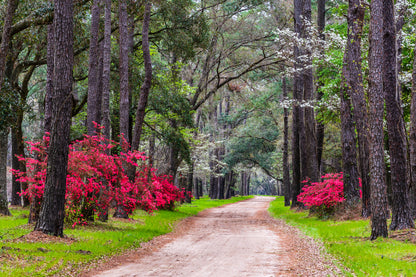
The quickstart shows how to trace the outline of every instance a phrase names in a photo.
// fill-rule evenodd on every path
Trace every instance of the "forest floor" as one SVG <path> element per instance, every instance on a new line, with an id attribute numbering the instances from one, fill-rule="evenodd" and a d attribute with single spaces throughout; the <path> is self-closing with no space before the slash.
<path id="1" fill-rule="evenodd" d="M 256 197 L 245 201 L 203 211 L 196 216 L 184 220 L 176 227 L 174 232 L 158 237 L 136 249 L 119 256 L 114 256 L 95 265 L 83 274 L 83 276 L 214 276 L 322 276 L 331 276 L 340 275 L 340 270 L 335 266 L 331 257 L 324 252 L 322 245 L 310 238 L 303 235 L 297 228 L 287 225 L 283 221 L 271 218 L 267 210 L 270 203 L 275 197 Z"/>

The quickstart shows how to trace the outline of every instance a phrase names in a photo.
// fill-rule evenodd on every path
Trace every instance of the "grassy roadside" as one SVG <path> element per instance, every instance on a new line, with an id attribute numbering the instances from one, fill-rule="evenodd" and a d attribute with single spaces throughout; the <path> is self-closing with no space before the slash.
<path id="1" fill-rule="evenodd" d="M 349 221 L 343 221 L 339 222 L 328 220 L 324 221 L 320 220 L 315 217 L 309 217 L 307 212 L 295 212 L 284 206 L 283 197 L 279 197 L 271 203 L 269 210 L 273 217 L 282 219 L 289 224 L 298 227 L 304 233 L 322 241 L 327 251 L 354 274 L 345 272 L 345 276 L 416 276 L 416 244 L 397 241 L 393 239 L 378 239 L 372 242 L 368 239 L 371 231 L 369 223 L 369 220 Z"/>
<path id="2" fill-rule="evenodd" d="M 139 247 L 141 242 L 149 241 L 154 237 L 170 232 L 177 221 L 192 216 L 205 209 L 244 200 L 251 197 L 236 197 L 226 200 L 211 200 L 207 198 L 196 200 L 191 204 L 183 204 L 174 211 L 156 211 L 152 216 L 142 211 L 136 211 L 129 221 L 125 220 L 121 221 L 112 219 L 107 223 L 96 222 L 84 227 L 68 228 L 63 232 L 72 240 L 53 240 L 49 242 L 41 241 L 28 242 L 19 238 L 33 231 L 33 225 L 26 225 L 28 210 L 24 209 L 15 209 L 11 210 L 13 217 L 0 216 L 0 276 L 46 276 L 57 275 L 62 276 L 67 268 L 75 268 L 105 256 L 110 256 L 123 252 L 123 250 L 135 247 Z"/>

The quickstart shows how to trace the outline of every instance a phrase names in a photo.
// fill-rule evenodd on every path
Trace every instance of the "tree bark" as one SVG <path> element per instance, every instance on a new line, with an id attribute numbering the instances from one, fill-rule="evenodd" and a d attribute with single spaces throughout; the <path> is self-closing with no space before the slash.
<path id="1" fill-rule="evenodd" d="M 19 138 L 22 138 L 21 129 L 21 120 L 23 119 L 23 115 L 17 115 L 17 126 L 12 127 L 12 168 L 15 170 L 21 170 L 19 159 L 18 157 L 23 154 L 24 156 L 23 142 L 19 143 Z M 19 194 L 22 192 L 22 188 L 21 183 L 17 181 L 17 177 L 13 175 L 12 178 L 12 194 L 11 205 L 15 205 L 22 206 L 22 198 Z"/>
<path id="2" fill-rule="evenodd" d="M 217 154 L 218 149 L 217 148 L 214 144 L 214 137 L 213 130 L 210 130 L 209 140 L 211 144 L 212 144 L 214 148 L 209 150 L 209 158 L 210 176 L 210 180 L 209 185 L 210 183 L 209 195 L 211 199 L 215 198 L 217 194 L 217 184 L 218 184 L 216 175 L 217 167 L 217 163 L 216 159 L 218 155 Z M 216 129 L 217 121 L 217 105 L 214 105 L 214 108 L 210 110 L 209 117 L 209 121 L 216 125 L 214 127 L 213 129 Z"/>
<path id="3" fill-rule="evenodd" d="M 127 23 L 128 16 L 127 11 L 127 0 L 120 0 L 119 3 L 119 48 L 120 49 L 119 56 L 119 64 L 120 86 L 120 114 L 119 118 L 120 122 L 120 133 L 129 143 L 129 110 L 130 112 L 129 90 L 129 35 Z"/>
<path id="4" fill-rule="evenodd" d="M 352 101 L 353 107 L 353 120 L 355 121 L 358 141 L 359 159 L 359 165 L 360 175 L 362 182 L 362 217 L 369 217 L 371 213 L 370 200 L 369 148 L 369 132 L 367 106 L 363 85 L 361 62 L 361 38 L 363 30 L 363 25 L 365 10 L 365 4 L 360 0 L 355 0 L 350 2 L 349 11 L 349 31 L 351 35 L 349 39 L 349 48 L 348 53 L 350 62 L 348 65 L 349 80 L 346 80 L 349 85 L 347 92 Z"/>
<path id="5" fill-rule="evenodd" d="M 351 101 L 346 91 L 345 84 L 341 90 L 341 132 L 342 150 L 343 172 L 344 194 L 346 201 L 347 206 L 351 208 L 357 205 L 360 199 L 359 186 L 359 176 L 357 166 L 356 144 L 355 131 L 352 114 L 351 113 L 352 106 L 351 105 Z"/>
<path id="6" fill-rule="evenodd" d="M 411 105 L 410 112 L 410 121 L 411 119 L 409 138 L 410 165 L 410 197 L 413 210 L 413 218 L 416 218 L 416 55 L 413 62 L 412 83 Z M 414 50 L 416 54 L 416 45 Z"/>
<path id="7" fill-rule="evenodd" d="M 8 131 L 2 130 L 0 130 L 0 214 L 8 216 L 12 215 L 11 214 L 8 208 L 7 193 L 7 161 L 8 139 Z"/>
<path id="8" fill-rule="evenodd" d="M 390 230 L 397 230 L 410 228 L 414 227 L 409 204 L 407 185 L 407 174 L 406 139 L 404 121 L 402 116 L 403 112 L 401 106 L 400 99 L 401 95 L 397 90 L 397 84 L 396 41 L 396 35 L 394 11 L 394 5 L 393 0 L 383 0 L 383 86 L 385 98 L 386 114 L 387 125 L 389 141 L 390 159 L 391 176 L 392 198 L 392 218 Z"/>
<path id="9" fill-rule="evenodd" d="M 54 49 L 55 41 L 54 24 L 48 25 L 47 42 L 47 78 L 46 83 L 45 106 L 45 110 L 44 123 L 45 133 L 51 133 L 52 115 L 52 105 L 53 105 L 51 97 L 54 89 L 53 85 L 54 75 Z"/>
<path id="10" fill-rule="evenodd" d="M 193 192 L 193 196 L 195 199 L 199 199 L 201 198 L 199 197 L 203 195 L 200 195 L 200 194 L 199 185 L 199 180 L 200 182 L 199 178 L 194 176 L 193 185 L 194 183 Z"/>
<path id="11" fill-rule="evenodd" d="M 224 176 L 219 176 L 218 179 L 218 192 L 217 199 L 224 199 L 225 189 L 225 180 Z"/>
<path id="12" fill-rule="evenodd" d="M 18 1 L 10 0 L 8 2 L 6 18 L 5 18 L 3 30 L 2 39 L 0 47 L 0 91 L 4 81 L 5 73 L 6 61 L 9 50 L 9 46 L 11 38 L 11 28 L 13 20 L 14 15 L 18 5 Z M 21 205 L 21 198 L 19 194 L 21 192 L 21 188 L 20 183 L 16 181 L 16 177 L 12 176 L 12 194 L 11 205 Z M 15 146 L 11 148 L 14 153 L 12 153 L 12 166 L 15 169 L 20 169 L 18 159 L 13 154 L 18 154 L 17 148 L 16 133 L 12 130 L 12 144 Z"/>
<path id="13" fill-rule="evenodd" d="M 199 182 L 198 187 L 199 193 L 198 193 L 201 197 L 205 194 L 202 193 L 204 192 L 203 187 L 205 186 L 206 188 L 206 180 L 205 178 L 204 182 L 200 179 L 198 177 Z"/>
<path id="14" fill-rule="evenodd" d="M 100 59 L 99 34 L 100 8 L 99 4 L 100 0 L 93 0 L 91 7 L 91 24 L 90 33 L 89 56 L 88 86 L 87 113 L 87 135 L 93 136 L 96 132 L 94 122 L 99 124 L 100 120 L 99 116 L 101 107 L 101 102 L 99 89 L 100 83 L 100 74 L 102 77 L 102 72 L 100 72 L 100 65 L 99 67 Z"/>
<path id="15" fill-rule="evenodd" d="M 11 29 L 13 21 L 14 15 L 18 5 L 18 1 L 14 0 L 8 0 L 7 5 L 6 14 L 4 19 L 3 28 L 0 47 L 0 91 L 1 91 L 5 77 L 6 60 L 9 51 L 9 47 L 11 36 Z M 2 158 L 2 162 L 0 165 L 0 186 L 7 191 L 7 184 L 6 182 L 7 178 L 7 159 L 3 159 L 4 151 L 6 151 L 6 158 L 7 156 L 7 152 L 8 130 L 6 126 L 0 126 L 0 143 L 2 143 L 1 150 Z M 8 211 L 7 202 L 7 194 L 4 203 L 4 199 L 0 202 L 1 208 L 1 212 L 7 215 L 11 213 Z M 1 200 L 3 197 L 3 192 L 0 198 Z"/>
<path id="16" fill-rule="evenodd" d="M 384 156 L 383 123 L 384 104 L 383 83 L 382 69 L 383 51 L 383 2 L 380 0 L 371 0 L 370 39 L 369 68 L 369 102 L 370 108 L 369 112 L 370 132 L 370 163 L 371 211 L 371 226 L 372 224 L 371 239 L 373 240 L 380 236 L 384 237 L 388 237 L 387 224 L 387 219 L 388 215 L 387 206 L 387 197 L 386 186 L 384 178 Z"/>
<path id="17" fill-rule="evenodd" d="M 47 75 L 45 92 L 44 109 L 44 133 L 51 133 L 52 127 L 52 109 L 53 103 L 52 96 L 54 92 L 54 62 L 55 40 L 55 31 L 53 22 L 47 26 Z M 35 223 L 39 220 L 39 216 L 41 208 L 42 199 L 36 199 L 31 202 L 30 206 L 29 223 Z"/>
<path id="18" fill-rule="evenodd" d="M 99 27 L 101 10 L 100 5 L 101 0 L 93 0 L 91 7 L 91 22 L 90 33 L 89 56 L 88 85 L 87 108 L 87 133 L 90 137 L 96 135 L 97 130 L 94 124 L 100 124 L 101 118 L 101 95 L 102 97 L 101 88 L 102 74 L 101 51 L 99 41 Z M 94 208 L 91 206 L 88 207 L 84 205 L 81 208 L 81 212 L 88 221 L 94 221 Z M 84 197 L 92 197 L 91 192 Z M 105 213 L 105 211 L 100 211 L 100 215 Z M 105 220 L 105 217 L 101 218 Z"/>
<path id="19" fill-rule="evenodd" d="M 19 194 L 23 191 L 20 185 L 20 182 L 16 181 L 17 177 L 13 175 L 12 178 L 12 194 L 11 205 L 17 206 L 21 206 L 22 204 L 22 198 Z M 16 133 L 16 132 L 13 127 L 12 130 L 12 167 L 13 169 L 20 170 L 20 164 L 18 156 L 18 149 L 17 151 L 18 145 Z"/>
<path id="20" fill-rule="evenodd" d="M 129 68 L 130 38 L 128 26 L 127 0 L 121 0 L 119 3 L 119 65 L 120 87 L 119 121 L 120 127 L 120 143 L 123 143 L 122 136 L 129 143 L 131 143 L 130 136 L 130 97 L 129 74 Z M 128 218 L 128 214 L 121 205 L 117 205 L 116 210 L 113 216 L 119 218 Z M 133 178 L 129 164 L 124 164 L 123 167 L 129 174 L 130 181 L 134 181 Z"/>
<path id="21" fill-rule="evenodd" d="M 38 222 L 36 223 L 35 230 L 48 234 L 56 236 L 63 236 L 63 228 L 65 212 L 65 198 L 69 143 L 69 136 L 71 120 L 72 106 L 73 64 L 73 0 L 54 0 L 54 7 L 55 48 L 54 57 L 54 90 L 51 96 L 52 100 L 52 127 L 48 158 L 47 174 L 46 179 L 44 197 Z"/>
<path id="22" fill-rule="evenodd" d="M 101 120 L 103 128 L 104 126 L 103 134 L 106 139 L 110 139 L 111 126 L 110 119 L 110 77 L 111 55 L 111 0 L 105 0 L 105 10 L 104 29 L 103 52 L 103 61 L 102 84 L 103 88 L 102 89 L 102 115 Z"/>
<path id="23" fill-rule="evenodd" d="M 143 125 L 145 116 L 145 110 L 147 105 L 148 97 L 150 91 L 152 78 L 152 68 L 150 52 L 149 39 L 149 28 L 151 8 L 151 1 L 146 1 L 144 17 L 143 21 L 142 38 L 142 46 L 144 62 L 145 74 L 144 82 L 141 87 L 139 101 L 136 114 L 136 119 L 133 136 L 132 146 L 132 150 L 137 150 L 139 147 L 142 130 Z"/>
<path id="24" fill-rule="evenodd" d="M 29 69 L 24 75 L 21 86 L 20 87 L 17 79 L 21 72 L 9 74 L 12 76 L 8 76 L 11 83 L 15 90 L 19 92 L 19 103 L 20 103 L 15 112 L 15 123 L 12 127 L 12 166 L 13 170 L 18 170 L 21 172 L 26 172 L 26 163 L 23 161 L 19 161 L 19 157 L 25 158 L 25 146 L 22 127 L 23 122 L 24 118 L 24 106 L 27 102 L 27 98 L 29 93 L 29 82 L 35 70 L 36 66 L 32 65 Z M 28 189 L 28 184 L 25 182 L 17 182 L 15 176 L 13 176 L 12 185 L 12 189 L 13 193 L 12 200 L 13 205 L 19 205 L 23 204 L 23 208 L 29 206 L 29 200 L 27 196 L 22 197 L 17 194 Z"/>
<path id="25" fill-rule="evenodd" d="M 309 177 L 312 182 L 315 182 L 319 180 L 319 170 L 317 156 L 317 146 L 314 110 L 312 102 L 314 99 L 314 88 L 312 68 L 312 54 L 310 49 L 306 47 L 304 53 L 306 56 L 306 61 L 303 67 L 303 83 L 304 99 L 306 103 L 304 110 L 305 145 L 303 146 L 307 155 L 304 160 L 306 161 L 306 173 L 303 173 L 304 177 Z M 302 31 L 304 40 L 309 40 L 311 37 L 307 27 L 311 22 L 311 0 L 303 0 L 303 29 Z"/>
<path id="26" fill-rule="evenodd" d="M 284 128 L 283 133 L 284 139 L 283 137 L 284 142 L 283 143 L 283 180 L 284 196 L 284 200 L 285 206 L 289 206 L 290 204 L 290 173 L 289 169 L 288 152 L 288 110 L 285 106 L 284 111 Z M 287 98 L 287 92 L 286 79 L 287 78 L 283 77 L 282 83 L 283 97 L 285 101 Z"/>
<path id="27" fill-rule="evenodd" d="M 301 144 L 300 139 L 301 133 L 301 129 L 300 125 L 303 124 L 303 119 L 299 105 L 303 94 L 302 90 L 303 86 L 302 80 L 299 73 L 300 67 L 299 55 L 300 55 L 299 47 L 295 45 L 294 50 L 294 57 L 296 61 L 295 66 L 295 71 L 293 81 L 293 98 L 295 101 L 292 111 L 293 111 L 292 119 L 293 123 L 292 130 L 292 177 L 292 207 L 296 207 L 300 206 L 300 202 L 297 201 L 297 197 L 300 193 L 301 189 Z M 298 0 L 294 0 L 294 28 L 296 33 L 298 37 L 300 37 L 301 25 L 301 21 L 302 1 Z"/>
<path id="28" fill-rule="evenodd" d="M 359 175 L 357 166 L 356 139 L 355 126 L 359 134 L 359 139 L 366 139 L 366 131 L 362 123 L 362 117 L 366 115 L 365 106 L 363 86 L 362 82 L 361 57 L 361 39 L 364 15 L 364 8 L 360 0 L 350 0 L 348 11 L 348 34 L 347 43 L 344 55 L 343 76 L 340 94 L 341 102 L 341 121 L 343 164 L 343 169 L 344 195 L 346 199 L 347 206 L 351 208 L 358 204 L 360 200 Z M 369 173 L 361 171 L 362 175 Z M 357 126 L 353 125 L 355 121 Z M 353 103 L 355 98 L 355 106 Z"/>
<path id="29" fill-rule="evenodd" d="M 325 125 L 321 121 L 317 120 L 316 125 L 317 152 L 317 162 L 320 175 L 322 171 L 322 167 L 321 163 L 322 159 L 323 149 L 325 130 Z M 319 37 L 321 40 L 325 40 L 325 36 L 324 31 L 326 22 L 325 21 L 325 17 L 326 13 L 325 8 L 325 4 L 326 0 L 318 0 L 317 19 L 317 23 L 318 27 Z M 318 82 L 317 97 L 317 101 L 320 102 L 323 96 L 323 92 L 319 88 L 323 86 L 322 82 Z M 322 67 L 318 68 L 318 72 L 320 72 L 324 69 Z M 321 51 L 324 52 L 324 50 Z"/>
<path id="30" fill-rule="evenodd" d="M 413 214 L 413 218 L 416 218 L 416 55 L 413 60 L 412 83 L 411 105 L 410 112 L 410 117 L 411 125 L 410 123 L 409 142 L 410 164 L 410 196 Z M 416 45 L 414 50 L 416 54 Z"/>
<path id="31" fill-rule="evenodd" d="M 194 185 L 194 163 L 191 163 L 189 166 L 189 172 L 187 178 L 186 186 L 185 191 L 185 202 L 187 203 L 191 203 L 191 198 L 190 193 L 192 193 L 192 189 Z"/>
<path id="32" fill-rule="evenodd" d="M 149 184 L 151 182 L 152 174 L 152 167 L 153 169 L 155 151 L 156 135 L 153 133 L 152 133 L 149 138 L 149 142 L 148 161 L 148 180 Z"/>
<path id="33" fill-rule="evenodd" d="M 15 12 L 17 8 L 18 4 L 19 1 L 15 0 L 10 0 L 8 1 L 7 2 L 7 9 L 6 14 L 3 25 L 3 29 L 0 47 L 0 89 L 1 89 L 4 81 L 5 73 L 6 61 L 9 50 L 9 46 L 11 38 L 11 29 Z"/>

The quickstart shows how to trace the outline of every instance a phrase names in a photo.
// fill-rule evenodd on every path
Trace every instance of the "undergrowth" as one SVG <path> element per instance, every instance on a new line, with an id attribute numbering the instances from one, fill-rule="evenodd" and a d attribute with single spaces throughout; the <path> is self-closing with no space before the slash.
<path id="1" fill-rule="evenodd" d="M 83 266 L 104 257 L 119 254 L 128 249 L 139 247 L 142 242 L 148 241 L 157 236 L 170 232 L 178 221 L 187 217 L 192 216 L 205 209 L 243 200 L 251 197 L 236 197 L 227 200 L 212 200 L 208 198 L 203 198 L 194 201 L 190 204 L 183 204 L 173 211 L 163 210 L 156 211 L 150 215 L 143 211 L 137 209 L 132 215 L 130 220 L 117 220 L 110 218 L 108 223 L 95 222 L 85 226 L 78 226 L 73 229 L 69 228 L 64 230 L 65 235 L 74 240 L 71 244 L 67 240 L 46 242 L 25 242 L 19 238 L 33 231 L 33 225 L 27 225 L 28 209 L 11 209 L 13 216 L 9 217 L 0 216 L 0 276 L 66 276 L 70 272 L 77 274 L 77 270 Z"/>
<path id="2" fill-rule="evenodd" d="M 371 230 L 369 220 L 340 221 L 326 220 L 321 220 L 314 216 L 310 216 L 308 212 L 297 212 L 292 210 L 288 207 L 284 207 L 284 201 L 282 197 L 279 197 L 271 203 L 269 210 L 273 217 L 282 219 L 289 224 L 298 227 L 304 233 L 317 239 L 322 241 L 327 251 L 348 270 L 343 271 L 345 276 L 416 276 L 416 244 L 408 242 L 402 242 L 389 238 L 380 238 L 374 241 L 369 240 Z"/>

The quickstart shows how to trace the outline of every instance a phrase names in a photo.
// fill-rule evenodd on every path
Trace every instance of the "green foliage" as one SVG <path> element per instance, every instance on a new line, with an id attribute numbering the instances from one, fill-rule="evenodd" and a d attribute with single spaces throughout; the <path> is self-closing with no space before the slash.
<path id="1" fill-rule="evenodd" d="M 231 168 L 240 165 L 251 167 L 257 167 L 262 169 L 268 174 L 275 177 L 277 176 L 276 161 L 279 157 L 280 150 L 276 148 L 277 142 L 281 135 L 279 128 L 279 118 L 281 118 L 283 109 L 275 108 L 280 106 L 281 96 L 281 83 L 275 82 L 270 82 L 268 86 L 259 89 L 252 93 L 245 91 L 245 94 L 236 96 L 236 98 L 231 101 L 240 103 L 228 116 L 222 115 L 219 119 L 220 124 L 225 123 L 233 128 L 231 136 L 226 141 L 226 146 L 227 150 L 223 161 Z M 261 72 L 250 74 L 250 80 L 266 80 L 265 76 Z"/>
<path id="2" fill-rule="evenodd" d="M 85 125 L 87 114 L 86 110 L 84 110 L 79 113 L 73 118 L 73 123 L 71 126 L 71 130 L 70 137 L 71 141 L 82 138 L 84 133 L 85 134 L 87 133 L 87 129 Z"/>
<path id="3" fill-rule="evenodd" d="M 13 122 L 15 122 L 15 112 L 19 106 L 19 98 L 15 95 L 15 91 L 10 87 L 9 82 L 8 83 L 7 80 L 3 83 L 0 100 L 0 130 L 4 130 L 4 129 L 12 126 Z"/>
<path id="4" fill-rule="evenodd" d="M 168 145 L 173 147 L 178 150 L 180 155 L 185 161 L 190 162 L 190 147 L 189 143 L 192 138 L 193 127 L 193 110 L 187 97 L 194 94 L 195 89 L 187 84 L 187 82 L 179 78 L 178 73 L 182 64 L 178 63 L 172 66 L 166 65 L 160 60 L 160 54 L 155 55 L 155 71 L 153 79 L 153 84 L 152 93 L 149 95 L 147 112 L 145 120 L 149 126 L 157 126 L 157 133 L 160 139 Z"/>
<path id="5" fill-rule="evenodd" d="M 233 0 L 227 2 L 223 5 L 225 11 L 231 14 L 236 12 L 238 11 L 245 10 L 249 8 L 252 8 L 259 5 L 264 3 L 264 1 L 260 0 Z"/>
<path id="6" fill-rule="evenodd" d="M 401 242 L 391 239 L 380 239 L 373 241 L 368 240 L 371 230 L 369 224 L 369 220 L 343 221 L 323 221 L 313 217 L 309 216 L 307 212 L 295 212 L 284 206 L 283 198 L 281 196 L 271 203 L 269 210 L 273 216 L 284 220 L 289 224 L 300 228 L 302 232 L 317 239 L 322 241 L 327 251 L 341 264 L 339 269 L 343 270 L 343 276 L 414 276 L 416 273 L 416 268 L 414 265 L 414 258 L 416 255 L 416 245 L 411 243 Z"/>
<path id="7" fill-rule="evenodd" d="M 158 11 L 157 16 L 160 21 L 161 28 L 165 29 L 161 37 L 161 44 L 163 48 L 166 48 L 167 52 L 173 53 L 177 59 L 188 60 L 195 56 L 195 50 L 199 48 L 205 48 L 207 44 L 209 31 L 208 28 L 207 19 L 204 12 L 192 13 L 192 10 L 196 7 L 194 1 L 188 0 L 169 0 L 167 1 L 161 1 Z"/>
<path id="8" fill-rule="evenodd" d="M 272 162 L 270 154 L 275 150 L 275 146 L 274 142 L 277 138 L 279 134 L 278 130 L 274 124 L 270 119 L 265 117 L 256 120 L 252 119 L 249 119 L 236 137 L 231 138 L 227 146 L 229 151 L 225 158 L 225 161 L 231 168 L 239 163 L 254 164 L 266 169 L 270 170 Z"/>
<path id="9" fill-rule="evenodd" d="M 341 163 L 342 157 L 341 141 L 340 132 L 341 134 L 340 127 L 340 123 L 338 122 L 332 123 L 334 122 L 330 122 L 325 125 L 325 139 L 323 155 L 322 159 L 325 161 L 324 173 L 334 172 L 338 172 L 342 171 Z"/>
<path id="10" fill-rule="evenodd" d="M 37 242 L 29 242 L 18 238 L 27 234 L 33 229 L 33 225 L 26 225 L 28 210 L 16 209 L 10 210 L 14 216 L 10 217 L 0 216 L 0 241 L 2 245 L 0 251 L 1 259 L 0 276 L 65 276 L 69 275 L 78 276 L 87 265 L 101 259 L 119 254 L 128 249 L 140 247 L 141 243 L 148 241 L 157 236 L 170 232 L 179 220 L 194 215 L 205 209 L 243 200 L 251 197 L 236 197 L 228 200 L 211 200 L 207 198 L 196 200 L 191 204 L 184 204 L 175 211 L 157 211 L 153 215 L 149 215 L 143 211 L 136 211 L 132 216 L 130 221 L 121 221 L 112 219 L 107 223 L 95 222 L 85 226 L 65 230 L 65 235 L 74 239 L 70 244 L 63 241 Z"/>

